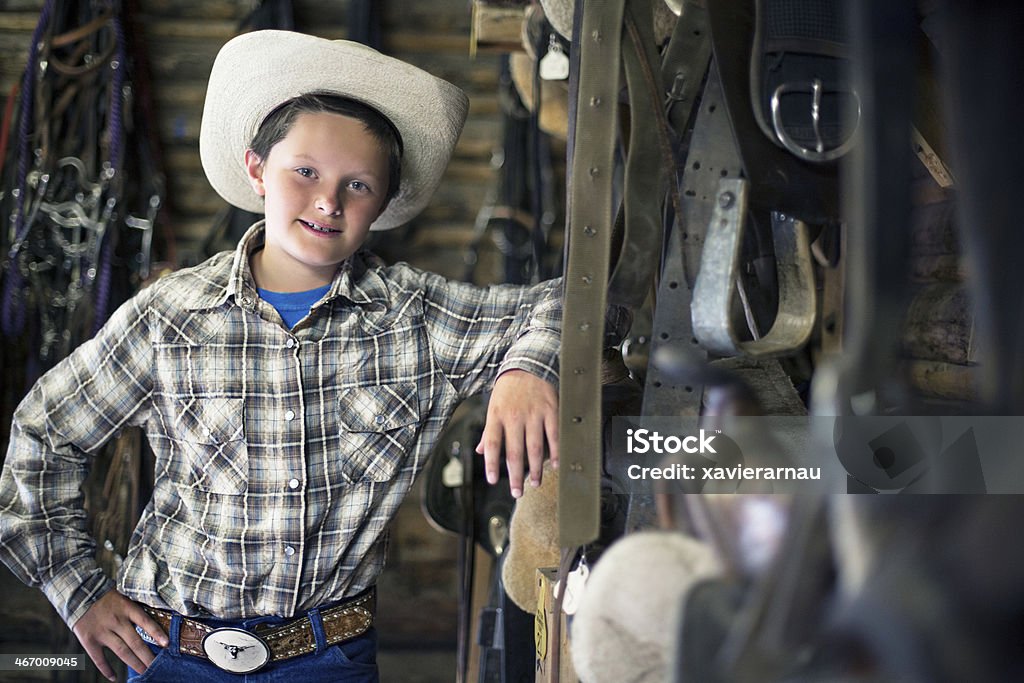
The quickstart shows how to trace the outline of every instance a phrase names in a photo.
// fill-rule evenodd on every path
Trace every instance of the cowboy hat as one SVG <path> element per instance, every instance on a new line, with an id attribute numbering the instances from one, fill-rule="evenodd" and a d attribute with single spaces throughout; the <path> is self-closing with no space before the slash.
<path id="1" fill-rule="evenodd" d="M 422 70 L 359 43 L 342 40 L 329 40 L 291 31 L 265 30 L 244 34 L 229 41 L 220 49 L 210 76 L 200 132 L 200 157 L 210 185 L 231 205 L 256 213 L 263 213 L 263 199 L 253 191 L 247 179 L 243 155 L 265 117 L 288 100 L 307 93 L 332 93 L 356 100 L 370 106 L 389 119 L 402 136 L 403 150 L 400 188 L 370 230 L 385 230 L 407 223 L 425 207 L 440 182 L 464 124 L 468 109 L 468 97 L 457 87 Z"/>

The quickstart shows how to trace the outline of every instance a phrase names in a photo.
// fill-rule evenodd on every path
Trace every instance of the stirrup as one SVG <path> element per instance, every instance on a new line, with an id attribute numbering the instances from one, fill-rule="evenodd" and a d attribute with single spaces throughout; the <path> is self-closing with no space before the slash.
<path id="1" fill-rule="evenodd" d="M 807 343 L 813 328 L 816 314 L 815 285 L 806 223 L 789 217 L 772 227 L 777 269 L 779 299 L 777 316 L 769 332 L 758 340 L 742 341 L 732 326 L 731 307 L 732 296 L 739 273 L 740 252 L 748 207 L 748 180 L 727 178 L 720 180 L 714 209 L 702 252 L 700 269 L 695 284 L 692 310 L 693 331 L 700 344 L 710 352 L 724 356 L 768 357 L 787 354 Z"/>

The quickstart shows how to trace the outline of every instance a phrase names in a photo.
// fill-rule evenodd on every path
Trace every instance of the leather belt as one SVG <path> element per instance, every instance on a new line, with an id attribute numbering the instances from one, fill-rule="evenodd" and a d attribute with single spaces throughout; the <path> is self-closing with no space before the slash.
<path id="1" fill-rule="evenodd" d="M 314 652 L 317 646 L 311 619 L 308 613 L 301 617 L 273 626 L 257 626 L 250 630 L 231 627 L 217 628 L 190 617 L 182 617 L 177 646 L 180 652 L 209 660 L 220 669 L 235 673 L 252 673 L 272 661 L 279 661 Z M 366 633 L 372 625 L 376 591 L 372 588 L 355 598 L 319 611 L 328 646 L 341 643 Z M 169 635 L 174 612 L 146 606 L 146 610 Z"/>
<path id="2" fill-rule="evenodd" d="M 579 50 L 579 75 L 569 193 L 568 245 L 564 282 L 562 346 L 559 354 L 561 367 L 559 433 L 563 447 L 559 478 L 559 545 L 571 547 L 590 543 L 600 535 L 600 486 L 602 462 L 601 371 L 607 301 L 607 282 L 611 251 L 612 215 L 612 190 L 618 102 L 621 44 L 625 0 L 606 0 L 583 4 L 582 35 L 573 48 Z"/>

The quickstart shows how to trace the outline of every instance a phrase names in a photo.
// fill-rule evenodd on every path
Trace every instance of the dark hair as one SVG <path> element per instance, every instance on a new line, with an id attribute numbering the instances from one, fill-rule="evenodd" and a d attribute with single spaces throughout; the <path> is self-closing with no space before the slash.
<path id="1" fill-rule="evenodd" d="M 375 109 L 361 102 L 337 94 L 315 92 L 301 95 L 285 102 L 266 116 L 249 144 L 249 148 L 262 160 L 266 159 L 272 147 L 286 136 L 299 115 L 305 113 L 335 113 L 361 121 L 369 133 L 380 143 L 387 153 L 389 166 L 388 187 L 385 201 L 389 200 L 399 191 L 403 148 L 402 136 L 389 119 Z"/>

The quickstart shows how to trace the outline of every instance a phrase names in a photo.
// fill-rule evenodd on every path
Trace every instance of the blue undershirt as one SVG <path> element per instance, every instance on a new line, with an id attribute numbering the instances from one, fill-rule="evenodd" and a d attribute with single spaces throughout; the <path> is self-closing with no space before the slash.
<path id="1" fill-rule="evenodd" d="M 257 288 L 259 296 L 273 306 L 278 312 L 285 324 L 290 330 L 300 320 L 308 314 L 312 306 L 320 300 L 328 291 L 330 284 L 308 291 L 283 293 Z"/>

